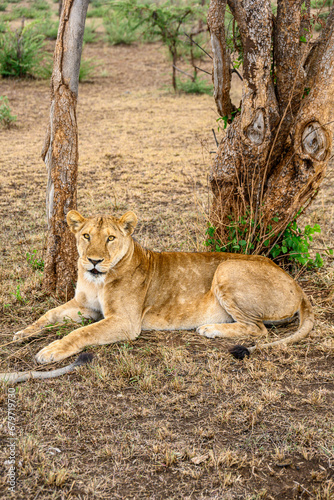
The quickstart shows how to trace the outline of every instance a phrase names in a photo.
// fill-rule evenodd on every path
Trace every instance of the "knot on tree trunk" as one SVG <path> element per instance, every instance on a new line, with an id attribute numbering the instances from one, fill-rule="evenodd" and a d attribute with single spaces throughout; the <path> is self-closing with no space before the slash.
<path id="1" fill-rule="evenodd" d="M 330 148 L 329 147 L 330 141 L 328 140 L 327 133 L 317 120 L 312 122 L 307 124 L 302 134 L 302 148 L 304 153 L 309 156 L 315 160 L 320 161 L 324 161 L 329 153 Z"/>
<path id="2" fill-rule="evenodd" d="M 251 123 L 246 127 L 245 132 L 246 136 L 252 144 L 256 145 L 260 145 L 264 142 L 265 134 L 265 120 L 264 111 L 261 109 L 257 109 L 255 113 L 254 117 Z"/>

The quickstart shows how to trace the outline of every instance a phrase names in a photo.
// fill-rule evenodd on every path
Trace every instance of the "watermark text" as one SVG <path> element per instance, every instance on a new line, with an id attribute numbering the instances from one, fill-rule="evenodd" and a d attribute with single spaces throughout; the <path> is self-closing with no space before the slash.
<path id="1" fill-rule="evenodd" d="M 15 492 L 16 482 L 16 392 L 15 387 L 8 387 L 8 395 L 7 399 L 8 405 L 8 416 L 7 420 L 8 434 L 8 458 L 5 463 L 8 467 L 7 476 L 8 491 Z"/>

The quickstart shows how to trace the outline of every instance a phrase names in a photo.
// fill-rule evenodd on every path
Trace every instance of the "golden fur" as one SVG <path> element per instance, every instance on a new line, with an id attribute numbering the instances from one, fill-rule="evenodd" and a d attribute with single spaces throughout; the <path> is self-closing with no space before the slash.
<path id="1" fill-rule="evenodd" d="M 266 332 L 265 322 L 284 322 L 299 312 L 300 326 L 298 331 L 289 337 L 263 346 L 294 342 L 304 338 L 312 328 L 314 320 L 311 305 L 303 291 L 293 279 L 266 257 L 221 253 L 154 252 L 143 248 L 131 237 L 138 218 L 133 212 L 128 212 L 119 219 L 110 216 L 85 218 L 75 211 L 70 211 L 67 216 L 69 227 L 76 237 L 79 255 L 78 266 L 78 279 L 75 297 L 65 304 L 49 311 L 33 324 L 15 334 L 14 339 L 38 334 L 47 325 L 60 322 L 67 318 L 80 322 L 82 317 L 90 318 L 96 322 L 75 330 L 63 338 L 53 342 L 38 353 L 36 359 L 41 363 L 59 361 L 80 351 L 89 345 L 106 344 L 136 338 L 142 330 L 164 330 L 197 329 L 198 334 L 208 337 L 222 337 L 233 338 L 249 336 L 255 337 Z"/>

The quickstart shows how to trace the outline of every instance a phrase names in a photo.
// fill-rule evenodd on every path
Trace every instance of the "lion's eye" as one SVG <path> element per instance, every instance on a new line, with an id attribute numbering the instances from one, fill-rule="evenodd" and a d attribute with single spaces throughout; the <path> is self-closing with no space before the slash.
<path id="1" fill-rule="evenodd" d="M 83 233 L 83 237 L 88 240 L 90 239 L 90 238 L 89 234 L 85 233 L 84 235 Z"/>
<path id="2" fill-rule="evenodd" d="M 108 236 L 107 242 L 108 241 L 109 242 L 115 240 L 115 236 Z"/>

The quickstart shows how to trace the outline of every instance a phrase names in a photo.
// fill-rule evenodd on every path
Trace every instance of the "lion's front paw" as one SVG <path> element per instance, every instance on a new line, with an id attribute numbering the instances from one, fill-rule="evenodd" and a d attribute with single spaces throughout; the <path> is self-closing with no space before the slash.
<path id="1" fill-rule="evenodd" d="M 28 337 L 34 333 L 26 329 L 23 330 L 18 331 L 14 334 L 13 338 L 14 342 L 16 340 L 21 340 Z"/>
<path id="2" fill-rule="evenodd" d="M 201 335 L 210 338 L 214 338 L 217 336 L 219 336 L 219 332 L 216 329 L 214 325 L 204 325 L 202 326 L 197 328 L 196 331 Z"/>
<path id="3" fill-rule="evenodd" d="M 48 363 L 53 362 L 60 361 L 73 354 L 67 350 L 63 343 L 61 339 L 53 342 L 38 352 L 35 358 L 38 363 Z"/>

